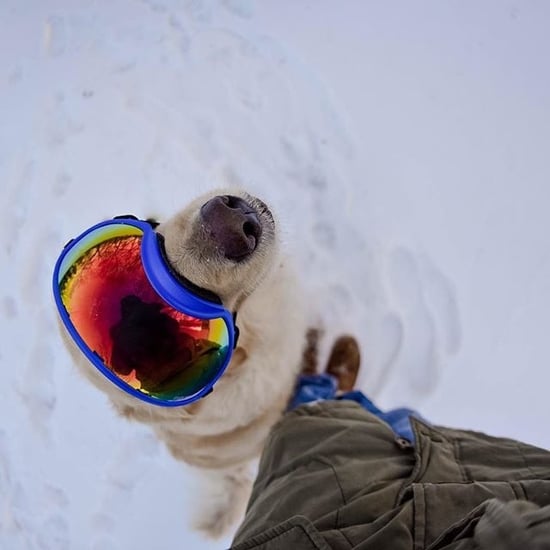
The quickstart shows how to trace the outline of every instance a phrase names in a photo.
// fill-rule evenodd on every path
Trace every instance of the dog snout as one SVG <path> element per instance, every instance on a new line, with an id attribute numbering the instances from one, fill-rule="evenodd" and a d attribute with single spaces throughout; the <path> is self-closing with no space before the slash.
<path id="1" fill-rule="evenodd" d="M 226 258 L 235 261 L 241 261 L 253 253 L 257 246 L 262 232 L 262 225 L 258 214 L 253 207 L 240 197 L 229 195 L 213 197 L 201 207 L 200 215 L 203 224 L 208 233 L 215 243 L 221 250 Z"/>

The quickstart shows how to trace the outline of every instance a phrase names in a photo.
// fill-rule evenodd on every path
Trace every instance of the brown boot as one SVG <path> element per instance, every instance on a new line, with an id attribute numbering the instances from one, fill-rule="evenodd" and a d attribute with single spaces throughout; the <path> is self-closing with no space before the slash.
<path id="1" fill-rule="evenodd" d="M 318 346 L 322 331 L 317 328 L 309 328 L 306 334 L 306 346 L 303 352 L 301 374 L 304 375 L 313 375 L 317 373 L 318 359 Z"/>
<path id="2" fill-rule="evenodd" d="M 333 346 L 326 369 L 327 373 L 335 377 L 338 381 L 338 390 L 342 392 L 353 391 L 360 366 L 360 353 L 358 344 L 355 338 L 351 336 L 346 335 L 338 338 Z"/>

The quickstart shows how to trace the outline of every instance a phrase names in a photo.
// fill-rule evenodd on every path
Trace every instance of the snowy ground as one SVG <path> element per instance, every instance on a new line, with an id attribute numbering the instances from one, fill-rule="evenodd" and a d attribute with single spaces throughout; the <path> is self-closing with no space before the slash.
<path id="1" fill-rule="evenodd" d="M 57 335 L 49 280 L 55 257 L 68 238 L 95 222 L 122 212 L 166 217 L 200 192 L 216 184 L 239 183 L 269 202 L 284 221 L 286 242 L 295 252 L 312 295 L 311 318 L 323 321 L 329 337 L 348 330 L 360 339 L 365 360 L 361 386 L 384 406 L 413 405 L 437 423 L 478 429 L 550 447 L 549 350 L 550 304 L 550 78 L 548 74 L 550 5 L 543 1 L 420 2 L 189 0 L 38 1 L 2 0 L 0 7 L 0 166 L 2 263 L 0 305 L 3 333 L 0 350 L 0 549 L 111 550 L 162 548 L 216 549 L 229 542 L 206 543 L 188 530 L 185 520 L 193 503 L 193 480 L 186 468 L 172 460 L 145 428 L 117 419 L 102 396 L 75 373 Z"/>

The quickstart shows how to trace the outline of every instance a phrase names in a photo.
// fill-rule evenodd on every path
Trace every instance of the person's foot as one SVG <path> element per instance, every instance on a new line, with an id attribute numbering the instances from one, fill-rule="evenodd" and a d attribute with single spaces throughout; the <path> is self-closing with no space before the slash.
<path id="1" fill-rule="evenodd" d="M 335 377 L 338 382 L 338 390 L 342 392 L 353 391 L 360 366 L 360 353 L 358 344 L 355 338 L 348 335 L 338 337 L 333 347 L 325 371 L 329 374 Z"/>
<path id="2" fill-rule="evenodd" d="M 317 373 L 318 357 L 318 346 L 321 335 L 321 330 L 317 328 L 310 328 L 306 334 L 306 346 L 303 352 L 301 374 L 304 375 L 313 375 Z"/>

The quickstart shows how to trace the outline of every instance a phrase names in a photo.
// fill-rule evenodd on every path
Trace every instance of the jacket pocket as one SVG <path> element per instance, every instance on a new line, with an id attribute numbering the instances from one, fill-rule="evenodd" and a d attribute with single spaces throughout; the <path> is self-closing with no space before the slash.
<path id="1" fill-rule="evenodd" d="M 475 516 L 475 510 L 485 501 L 494 498 L 507 501 L 526 498 L 525 493 L 519 482 L 507 482 L 500 481 L 494 482 L 438 483 L 421 483 L 413 484 L 414 527 L 414 550 L 426 549 L 435 541 L 442 538 L 445 532 L 458 526 L 465 527 L 472 518 L 468 519 L 471 513 Z"/>

